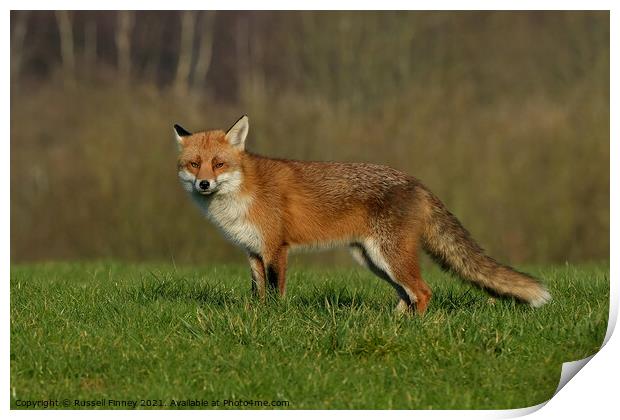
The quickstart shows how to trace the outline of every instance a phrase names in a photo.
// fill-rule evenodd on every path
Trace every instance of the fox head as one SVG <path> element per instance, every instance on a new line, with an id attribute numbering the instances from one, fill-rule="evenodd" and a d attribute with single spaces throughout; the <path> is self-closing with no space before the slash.
<path id="1" fill-rule="evenodd" d="M 249 130 L 249 119 L 244 115 L 226 132 L 219 130 L 191 133 L 176 123 L 174 129 L 175 136 L 179 149 L 178 166 L 178 176 L 184 189 L 189 193 L 207 196 L 214 194 L 223 194 L 238 191 L 242 181 L 242 169 L 241 164 L 245 147 L 245 140 Z"/>

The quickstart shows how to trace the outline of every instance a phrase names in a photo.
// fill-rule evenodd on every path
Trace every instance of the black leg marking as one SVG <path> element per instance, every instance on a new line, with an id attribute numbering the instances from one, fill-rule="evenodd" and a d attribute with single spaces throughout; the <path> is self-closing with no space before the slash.
<path id="1" fill-rule="evenodd" d="M 394 288 L 401 299 L 402 299 L 410 305 L 413 303 L 410 298 L 405 289 L 401 285 L 397 283 L 384 271 L 377 266 L 370 257 L 368 253 L 363 245 L 358 243 L 350 245 L 361 251 L 363 257 L 368 268 L 376 275 L 386 281 Z"/>
<path id="2" fill-rule="evenodd" d="M 266 274 L 267 280 L 266 278 L 269 288 L 270 289 L 276 291 L 278 290 L 278 273 L 276 268 L 272 265 L 268 265 L 266 269 Z"/>
<path id="3" fill-rule="evenodd" d="M 253 269 L 251 273 L 252 283 L 252 293 L 256 295 L 258 292 L 257 278 L 256 277 L 253 271 Z"/>

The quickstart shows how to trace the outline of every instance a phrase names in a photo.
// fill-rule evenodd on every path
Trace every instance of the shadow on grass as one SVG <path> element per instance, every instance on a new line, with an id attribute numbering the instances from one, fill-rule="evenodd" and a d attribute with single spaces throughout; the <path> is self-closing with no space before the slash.
<path id="1" fill-rule="evenodd" d="M 453 289 L 443 290 L 440 292 L 434 294 L 431 302 L 432 309 L 440 309 L 447 312 L 463 311 L 462 310 L 483 304 L 484 300 L 484 296 L 481 296 L 479 292 L 473 288 L 469 288 L 464 291 Z"/>
<path id="2" fill-rule="evenodd" d="M 263 304 L 272 308 L 277 306 L 321 310 L 368 310 L 380 312 L 392 311 L 397 303 L 396 299 L 389 296 L 389 292 L 378 293 L 364 289 L 351 288 L 341 284 L 333 283 L 314 285 L 295 294 L 290 294 L 284 299 L 268 292 L 266 301 L 262 302 L 251 294 L 250 290 L 232 288 L 228 285 L 213 284 L 213 282 L 205 282 L 201 279 L 192 279 L 171 274 L 161 275 L 151 272 L 150 278 L 144 279 L 139 285 L 123 290 L 124 297 L 131 301 L 142 303 L 158 301 L 196 302 L 201 306 L 215 306 L 220 307 L 245 306 L 249 303 Z M 497 305 L 521 306 L 514 299 L 492 296 L 472 287 L 465 290 L 456 288 L 440 289 L 434 293 L 429 310 L 430 312 L 439 311 L 450 313 L 486 308 Z"/>
<path id="3" fill-rule="evenodd" d="M 157 283 L 143 283 L 138 286 L 124 290 L 126 299 L 139 303 L 145 303 L 159 301 L 182 302 L 195 302 L 201 306 L 230 307 L 246 307 L 248 303 L 274 308 L 278 307 L 287 308 L 312 309 L 321 311 L 330 310 L 368 310 L 380 313 L 395 310 L 396 299 L 374 296 L 362 291 L 350 290 L 345 287 L 314 287 L 312 291 L 307 291 L 301 294 L 288 296 L 283 298 L 273 294 L 268 294 L 264 302 L 252 295 L 250 291 L 230 289 L 219 286 L 200 284 L 182 279 Z M 437 292 L 433 297 L 429 312 L 441 311 L 449 313 L 456 313 L 470 310 L 474 308 L 486 308 L 490 305 L 505 304 L 523 306 L 508 298 L 493 298 L 489 296 L 485 296 L 476 291 L 456 291 L 450 290 Z"/>
<path id="4" fill-rule="evenodd" d="M 326 284 L 318 286 L 313 286 L 311 290 L 295 296 L 291 297 L 291 305 L 309 308 L 332 309 L 330 308 L 343 309 L 356 309 L 354 310 L 367 309 L 380 310 L 392 305 L 392 303 L 371 295 L 364 290 L 356 289 L 350 289 L 344 285 L 332 284 Z"/>
<path id="5" fill-rule="evenodd" d="M 464 312 L 475 310 L 487 310 L 492 309 L 496 310 L 527 311 L 531 309 L 529 305 L 514 298 L 506 296 L 502 296 L 495 293 L 490 293 L 484 290 L 475 287 L 471 287 L 465 290 L 453 289 L 441 290 L 434 294 L 429 309 L 431 311 L 441 311 L 447 313 L 455 313 Z"/>
<path id="6" fill-rule="evenodd" d="M 201 305 L 224 307 L 235 306 L 244 306 L 251 302 L 258 304 L 264 303 L 250 293 L 250 289 L 238 289 L 232 288 L 228 285 L 219 285 L 185 277 L 177 277 L 168 274 L 160 275 L 150 272 L 150 278 L 145 279 L 138 285 L 123 290 L 124 298 L 137 303 L 144 303 L 158 301 L 196 302 Z M 290 307 L 297 307 L 309 309 L 361 309 L 384 310 L 395 305 L 396 301 L 382 299 L 363 290 L 351 289 L 343 285 L 331 284 L 321 284 L 294 294 L 290 292 L 284 299 L 274 294 L 268 293 L 264 305 L 271 307 L 277 306 Z"/>
<path id="7" fill-rule="evenodd" d="M 242 301 L 242 295 L 233 289 L 227 289 L 222 286 L 204 282 L 197 279 L 189 279 L 185 277 L 177 277 L 171 274 L 160 275 L 159 273 L 149 272 L 151 278 L 145 279 L 137 286 L 129 288 L 124 291 L 126 298 L 134 302 L 143 303 L 151 302 L 160 300 L 184 302 L 193 301 L 203 304 L 219 306 L 226 306 L 238 304 Z"/>

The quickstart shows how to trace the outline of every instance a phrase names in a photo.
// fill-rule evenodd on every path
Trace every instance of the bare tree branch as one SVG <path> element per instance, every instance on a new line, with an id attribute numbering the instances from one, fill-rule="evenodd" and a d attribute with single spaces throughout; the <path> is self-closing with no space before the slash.
<path id="1" fill-rule="evenodd" d="M 84 60 L 89 72 L 91 72 L 94 70 L 97 59 L 97 25 L 95 19 L 89 19 L 86 23 L 84 31 Z"/>
<path id="2" fill-rule="evenodd" d="M 196 12 L 192 11 L 183 11 L 181 14 L 181 36 L 178 61 L 174 86 L 175 91 L 181 95 L 187 94 L 189 90 L 192 59 L 193 53 L 192 55 L 196 18 Z"/>
<path id="3" fill-rule="evenodd" d="M 253 101 L 257 100 L 264 92 L 264 80 L 263 65 L 262 61 L 263 53 L 262 47 L 258 39 L 256 31 L 250 25 L 250 20 L 247 16 L 237 20 L 236 31 L 236 37 L 237 71 L 240 97 Z"/>
<path id="4" fill-rule="evenodd" d="M 198 56 L 195 69 L 194 70 L 193 84 L 195 88 L 199 89 L 204 87 L 208 71 L 210 67 L 212 57 L 213 37 L 215 21 L 215 11 L 206 11 L 204 15 L 204 20 L 201 25 Z"/>
<path id="5" fill-rule="evenodd" d="M 60 37 L 61 55 L 64 81 L 67 86 L 73 85 L 75 82 L 75 59 L 72 24 L 71 21 L 71 16 L 69 11 L 56 11 L 55 14 L 58 26 Z"/>
<path id="6" fill-rule="evenodd" d="M 131 74 L 131 33 L 133 28 L 134 20 L 133 11 L 119 11 L 117 17 L 118 24 L 116 34 L 115 36 L 117 49 L 118 69 L 120 78 L 122 82 L 126 83 L 130 80 Z"/>
<path id="7" fill-rule="evenodd" d="M 18 89 L 20 75 L 24 52 L 23 47 L 25 36 L 27 32 L 27 26 L 28 12 L 24 11 L 17 11 L 19 12 L 14 12 L 16 17 L 11 45 L 11 66 L 12 88 L 16 90 Z"/>

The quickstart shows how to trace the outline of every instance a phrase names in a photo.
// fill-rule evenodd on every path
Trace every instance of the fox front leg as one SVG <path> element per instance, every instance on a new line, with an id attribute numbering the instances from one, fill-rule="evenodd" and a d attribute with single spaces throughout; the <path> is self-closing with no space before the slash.
<path id="1" fill-rule="evenodd" d="M 286 271 L 288 250 L 284 245 L 264 255 L 264 263 L 267 286 L 271 291 L 277 290 L 280 296 L 284 296 L 286 291 Z"/>
<path id="2" fill-rule="evenodd" d="M 262 258 L 258 254 L 249 253 L 248 258 L 251 270 L 252 282 L 252 291 L 254 295 L 264 301 L 265 295 L 266 284 L 265 275 L 265 269 Z"/>

